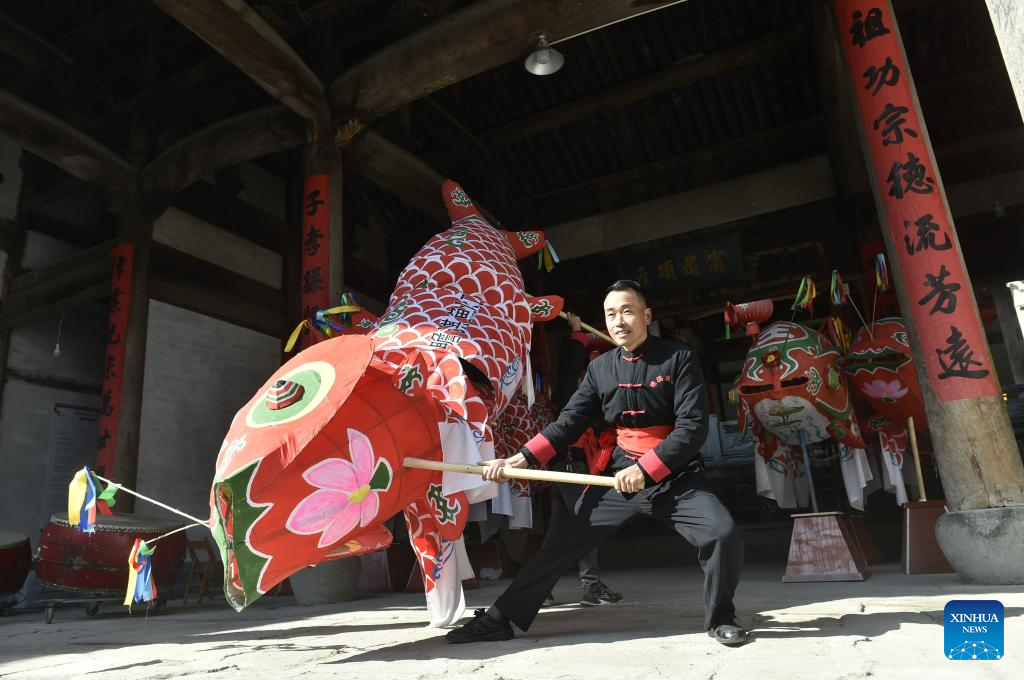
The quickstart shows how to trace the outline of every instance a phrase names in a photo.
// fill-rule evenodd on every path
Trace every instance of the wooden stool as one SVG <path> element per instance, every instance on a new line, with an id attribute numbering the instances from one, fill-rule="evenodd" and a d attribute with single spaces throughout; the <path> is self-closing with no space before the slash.
<path id="1" fill-rule="evenodd" d="M 195 540 L 188 540 L 187 547 L 191 564 L 182 602 L 186 605 L 194 588 L 198 591 L 197 604 L 202 602 L 204 596 L 209 596 L 209 585 L 210 569 L 215 566 L 219 567 L 220 563 L 217 553 L 212 547 L 206 537 Z M 198 556 L 199 552 L 205 553 L 205 561 L 201 562 Z"/>
<path id="2" fill-rule="evenodd" d="M 901 559 L 902 570 L 906 575 L 938 573 L 950 573 L 954 571 L 939 548 L 935 535 L 935 526 L 938 519 L 945 511 L 945 500 L 933 501 L 909 501 L 904 508 Z"/>
<path id="3" fill-rule="evenodd" d="M 861 581 L 869 577 L 870 573 L 853 529 L 846 516 L 838 512 L 820 512 L 792 515 L 794 523 L 786 572 L 781 580 L 785 582 Z"/>

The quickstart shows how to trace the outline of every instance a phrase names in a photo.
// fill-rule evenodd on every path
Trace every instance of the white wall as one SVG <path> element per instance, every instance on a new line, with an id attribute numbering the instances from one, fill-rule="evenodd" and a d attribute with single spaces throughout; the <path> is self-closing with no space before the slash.
<path id="1" fill-rule="evenodd" d="M 201 518 L 209 517 L 208 494 L 217 455 L 233 416 L 280 365 L 281 340 L 159 302 L 150 303 L 141 427 L 138 478 L 138 491 Z M 149 516 L 167 513 L 147 504 L 138 504 L 136 510 Z"/>
<path id="2" fill-rule="evenodd" d="M 1024 41 L 1021 36 L 1024 31 L 1024 3 L 1019 0 L 986 0 L 995 32 L 1001 48 L 1006 68 L 1017 99 L 1019 108 L 1024 116 Z"/>
<path id="3" fill-rule="evenodd" d="M 58 403 L 93 408 L 99 408 L 106 335 L 106 305 L 97 304 L 65 314 L 61 334 L 61 357 L 53 357 L 59 315 L 12 329 L 8 361 L 8 371 L 0 413 L 0 467 L 8 481 L 0 498 L 0 528 L 26 533 L 35 542 L 42 527 L 42 495 L 50 482 L 47 473 L 50 420 L 54 405 Z M 37 380 L 74 382 L 85 389 L 94 388 L 94 393 L 38 385 Z"/>

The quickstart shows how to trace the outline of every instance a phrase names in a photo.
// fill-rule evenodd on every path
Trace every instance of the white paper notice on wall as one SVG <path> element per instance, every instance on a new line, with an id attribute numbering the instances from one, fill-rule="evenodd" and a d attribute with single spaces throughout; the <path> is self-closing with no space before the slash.
<path id="1" fill-rule="evenodd" d="M 99 409 L 60 403 L 55 403 L 51 414 L 45 491 L 42 498 L 42 526 L 47 523 L 51 514 L 67 511 L 68 486 L 76 471 L 87 465 L 94 465 L 97 457 Z"/>

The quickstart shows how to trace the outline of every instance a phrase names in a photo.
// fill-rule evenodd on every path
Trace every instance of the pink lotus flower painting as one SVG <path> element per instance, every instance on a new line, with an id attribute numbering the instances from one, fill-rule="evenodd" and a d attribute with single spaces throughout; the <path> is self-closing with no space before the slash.
<path id="1" fill-rule="evenodd" d="M 868 397 L 882 400 L 883 402 L 892 404 L 903 397 L 908 393 L 908 389 L 902 385 L 898 379 L 887 381 L 879 379 L 866 383 L 863 388 L 863 393 Z"/>
<path id="2" fill-rule="evenodd" d="M 372 446 L 369 439 L 359 431 L 349 428 L 348 433 L 350 461 L 339 458 L 332 458 L 319 462 L 304 472 L 303 477 L 308 483 L 319 488 L 297 505 L 287 521 L 287 528 L 297 534 L 308 535 L 322 532 L 317 547 L 326 547 L 338 541 L 358 526 L 366 527 L 377 517 L 380 508 L 379 493 L 387 491 L 394 476 L 387 460 L 375 461 Z"/>

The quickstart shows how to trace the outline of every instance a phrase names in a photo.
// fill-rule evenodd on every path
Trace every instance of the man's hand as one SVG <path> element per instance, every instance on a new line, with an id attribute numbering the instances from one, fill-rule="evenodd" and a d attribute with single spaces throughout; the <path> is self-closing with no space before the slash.
<path id="1" fill-rule="evenodd" d="M 581 331 L 582 326 L 581 323 L 581 318 L 577 315 L 572 313 L 566 312 L 566 318 L 572 331 L 577 332 Z"/>
<path id="2" fill-rule="evenodd" d="M 506 459 L 499 459 L 484 461 L 480 464 L 485 468 L 481 476 L 486 480 L 498 483 L 502 483 L 507 481 L 503 471 L 504 467 L 519 468 L 527 468 L 529 464 L 525 456 L 520 453 L 518 453 Z"/>
<path id="3" fill-rule="evenodd" d="M 614 477 L 615 483 L 615 490 L 621 493 L 634 493 L 642 490 L 645 486 L 645 476 L 639 465 L 635 464 L 618 472 Z"/>

